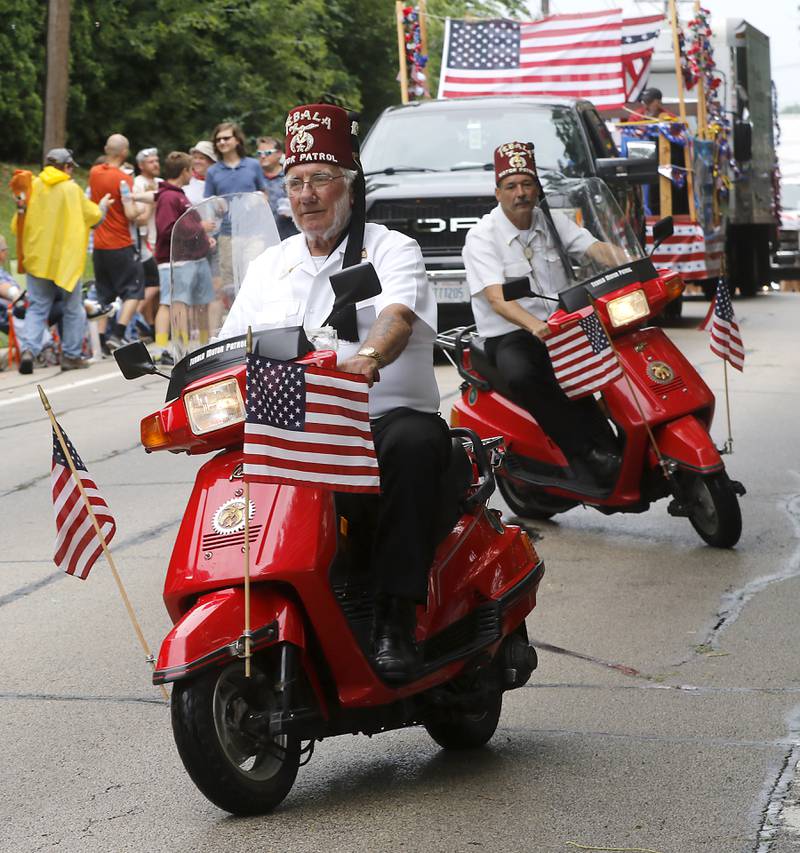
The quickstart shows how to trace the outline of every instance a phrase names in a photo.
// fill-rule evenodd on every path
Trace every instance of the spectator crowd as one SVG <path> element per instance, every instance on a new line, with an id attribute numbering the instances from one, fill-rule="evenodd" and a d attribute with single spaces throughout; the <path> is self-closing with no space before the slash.
<path id="1" fill-rule="evenodd" d="M 209 197 L 263 191 L 272 211 L 281 239 L 296 233 L 284 184 L 282 139 L 272 135 L 257 138 L 257 158 L 247 156 L 245 137 L 236 123 L 224 122 L 215 127 L 211 140 L 199 140 L 188 152 L 172 151 L 162 161 L 155 147 L 140 149 L 131 164 L 129 139 L 116 132 L 107 138 L 102 156 L 92 165 L 85 190 L 73 179 L 76 162 L 66 147 L 49 150 L 40 174 L 18 171 L 10 184 L 18 207 L 9 229 L 17 243 L 18 278 L 9 273 L 9 244 L 0 232 L 0 332 L 16 343 L 17 368 L 21 374 L 31 374 L 35 367 L 60 365 L 62 371 L 82 369 L 136 339 L 152 344 L 154 357 L 166 366 L 174 362 L 169 340 L 187 345 L 190 311 L 203 343 L 208 340 L 208 310 L 221 281 L 232 281 L 230 234 L 223 216 L 214 228 L 196 212 L 182 220 L 181 236 L 192 248 L 170 267 L 170 245 L 175 223 L 189 209 Z M 89 252 L 93 261 L 94 281 L 84 281 Z"/>

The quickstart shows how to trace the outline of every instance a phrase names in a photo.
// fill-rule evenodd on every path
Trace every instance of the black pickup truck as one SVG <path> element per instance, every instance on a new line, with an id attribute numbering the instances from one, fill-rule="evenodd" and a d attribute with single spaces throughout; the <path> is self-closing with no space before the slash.
<path id="1" fill-rule="evenodd" d="M 362 149 L 362 162 L 367 178 L 367 219 L 415 237 L 422 249 L 428 274 L 439 304 L 439 326 L 464 321 L 470 305 L 461 255 L 467 230 L 496 205 L 494 190 L 493 151 L 500 144 L 511 141 L 534 142 L 538 168 L 546 188 L 548 170 L 572 177 L 598 176 L 609 184 L 637 235 L 644 236 L 644 216 L 638 184 L 653 180 L 656 172 L 652 161 L 621 158 L 611 135 L 592 102 L 512 96 L 421 101 L 385 110 L 368 133 Z"/>

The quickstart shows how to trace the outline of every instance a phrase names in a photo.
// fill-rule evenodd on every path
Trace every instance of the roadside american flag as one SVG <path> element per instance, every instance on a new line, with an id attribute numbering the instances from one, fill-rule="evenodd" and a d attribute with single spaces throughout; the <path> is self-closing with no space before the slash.
<path id="1" fill-rule="evenodd" d="M 624 22 L 620 8 L 584 14 L 554 15 L 535 22 L 521 22 L 504 19 L 489 19 L 478 21 L 447 19 L 439 91 L 439 98 L 449 98 L 488 95 L 532 95 L 590 99 L 600 108 L 620 107 L 628 99 L 626 82 L 640 91 L 646 80 L 652 47 L 659 30 L 653 24 L 662 17 L 635 18 Z"/>
<path id="2" fill-rule="evenodd" d="M 714 298 L 713 313 L 709 310 L 709 320 L 706 324 L 706 328 L 710 327 L 710 349 L 718 356 L 727 361 L 738 370 L 743 371 L 745 353 L 739 328 L 735 318 L 728 287 L 725 281 L 721 277 L 718 281 L 716 294 Z"/>
<path id="3" fill-rule="evenodd" d="M 654 46 L 664 21 L 663 14 L 623 19 L 622 36 L 622 62 L 627 102 L 638 101 L 646 85 L 649 76 Z"/>
<path id="4" fill-rule="evenodd" d="M 601 390 L 606 386 L 622 377 L 622 371 L 601 324 L 594 311 L 587 317 L 582 319 L 568 329 L 545 339 L 556 378 L 568 398 L 577 399 Z"/>
<path id="5" fill-rule="evenodd" d="M 85 580 L 102 551 L 102 547 L 83 498 L 73 476 L 54 429 L 51 477 L 52 497 L 55 513 L 57 535 L 54 556 L 55 564 L 69 574 Z M 61 433 L 85 492 L 107 545 L 116 533 L 116 523 L 107 505 L 66 433 L 61 428 Z"/>
<path id="6" fill-rule="evenodd" d="M 247 391 L 244 448 L 244 476 L 248 481 L 312 486 L 350 492 L 380 492 L 379 472 L 369 419 L 368 390 L 365 377 L 247 354 Z"/>

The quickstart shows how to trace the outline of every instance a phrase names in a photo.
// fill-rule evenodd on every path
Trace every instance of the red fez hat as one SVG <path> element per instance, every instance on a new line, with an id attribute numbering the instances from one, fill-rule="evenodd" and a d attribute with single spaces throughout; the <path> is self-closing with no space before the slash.
<path id="1" fill-rule="evenodd" d="M 353 137 L 357 136 L 358 126 L 345 109 L 338 106 L 327 104 L 310 104 L 296 107 L 289 112 L 285 127 L 286 139 L 284 168 L 286 172 L 295 165 L 331 163 L 347 169 L 357 170 L 354 154 Z"/>
<path id="2" fill-rule="evenodd" d="M 510 142 L 501 145 L 494 151 L 494 162 L 496 181 L 499 185 L 501 180 L 509 175 L 518 173 L 527 174 L 538 180 L 535 163 L 533 145 L 530 143 Z"/>

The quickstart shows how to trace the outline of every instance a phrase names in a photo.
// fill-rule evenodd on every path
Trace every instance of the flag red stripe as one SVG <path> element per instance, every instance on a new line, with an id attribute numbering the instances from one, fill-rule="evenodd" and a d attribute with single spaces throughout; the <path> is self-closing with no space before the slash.
<path id="1" fill-rule="evenodd" d="M 370 422 L 368 412 L 358 412 L 344 406 L 340 406 L 324 403 L 318 403 L 306 402 L 306 413 L 325 414 L 339 416 L 343 416 L 355 421 L 360 421 L 366 423 Z"/>
<path id="2" fill-rule="evenodd" d="M 369 456 L 375 459 L 375 453 L 373 447 L 363 447 L 340 444 L 332 442 L 328 445 L 297 440 L 280 438 L 270 435 L 248 433 L 247 438 L 248 443 L 270 446 L 301 452 L 330 454 L 334 453 L 344 456 Z M 302 436 L 302 432 L 297 432 L 297 436 Z"/>
<path id="3" fill-rule="evenodd" d="M 367 404 L 368 402 L 368 394 L 363 391 L 351 390 L 316 384 L 307 381 L 307 393 L 313 393 L 352 400 L 352 401 Z"/>
<path id="4" fill-rule="evenodd" d="M 589 93 L 584 90 L 565 90 L 551 91 L 545 88 L 535 90 L 516 92 L 512 94 L 546 95 L 550 95 L 568 98 L 569 97 L 589 97 Z M 481 95 L 486 95 L 503 94 L 488 87 L 481 89 L 474 89 L 469 91 L 451 90 L 445 89 L 444 96 L 449 98 L 460 97 L 473 97 Z M 594 98 L 599 96 L 616 95 L 620 95 L 625 92 L 623 88 L 610 90 L 597 90 L 590 95 Z"/>
<path id="5" fill-rule="evenodd" d="M 650 16 L 646 16 L 634 18 L 625 18 L 623 21 L 623 29 L 629 29 L 641 24 L 665 23 L 665 19 L 663 15 L 652 15 Z"/>
<path id="6" fill-rule="evenodd" d="M 357 437 L 372 441 L 372 436 L 371 430 L 367 429 L 366 430 L 353 426 L 330 424 L 324 424 L 306 423 L 304 430 L 305 433 L 310 433 L 328 435 L 337 435 Z M 249 436 L 254 434 L 248 433 Z"/>
<path id="7" fill-rule="evenodd" d="M 300 478 L 294 478 L 275 475 L 266 475 L 248 474 L 248 481 L 273 485 L 278 484 L 294 487 L 302 486 L 312 488 L 331 490 L 338 492 L 357 493 L 380 493 L 380 485 L 370 486 L 353 485 L 344 483 L 338 483 L 331 485 L 313 483 L 304 481 Z"/>
<path id="8" fill-rule="evenodd" d="M 302 460 L 290 460 L 264 453 L 260 453 L 256 455 L 245 453 L 243 458 L 246 465 L 268 465 L 274 468 L 289 471 L 300 471 L 341 476 L 347 475 L 354 476 L 374 476 L 378 474 L 378 464 L 361 466 L 346 466 Z"/>
<path id="9" fill-rule="evenodd" d="M 559 75 L 526 75 L 517 77 L 499 78 L 482 78 L 494 81 L 500 80 L 506 82 L 518 82 L 522 83 L 535 82 L 577 82 L 598 80 L 602 79 L 617 80 L 619 75 L 612 72 L 601 74 Z M 452 84 L 463 83 L 468 84 L 482 82 L 482 80 L 469 76 L 460 77 L 448 73 L 447 78 L 447 82 Z"/>

